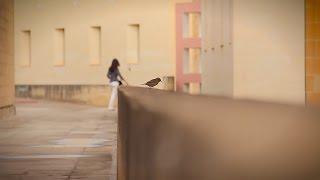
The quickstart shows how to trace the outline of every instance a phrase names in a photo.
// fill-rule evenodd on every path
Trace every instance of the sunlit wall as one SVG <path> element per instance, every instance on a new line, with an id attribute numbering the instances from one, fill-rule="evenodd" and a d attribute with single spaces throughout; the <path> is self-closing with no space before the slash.
<path id="1" fill-rule="evenodd" d="M 14 100 L 14 76 L 13 41 L 13 0 L 1 0 L 0 3 L 0 118 L 14 113 L 14 106 L 13 108 Z"/>
<path id="2" fill-rule="evenodd" d="M 203 67 L 204 84 L 203 86 L 205 93 L 231 96 L 238 98 L 244 98 L 300 104 L 305 104 L 305 5 L 303 0 L 231 0 L 231 10 L 224 6 L 228 1 L 224 0 L 202 0 L 212 5 L 212 9 L 204 8 L 204 15 L 209 14 L 215 14 L 213 9 L 217 8 L 220 19 L 215 16 L 205 17 L 211 24 L 203 24 L 204 30 L 204 47 L 207 51 L 202 63 L 207 63 Z M 230 21 L 231 25 L 227 26 Z M 211 42 L 207 37 L 211 38 Z M 218 7 L 225 7 L 222 9 Z"/>
<path id="3" fill-rule="evenodd" d="M 121 65 L 121 71 L 131 85 L 139 85 L 148 80 L 155 77 L 170 76 L 175 75 L 175 3 L 180 2 L 187 2 L 191 0 L 112 0 L 43 0 L 39 1 L 29 0 L 15 0 L 15 33 L 16 85 L 75 84 L 104 84 L 108 82 L 106 75 L 107 69 L 113 58 L 119 58 Z"/>

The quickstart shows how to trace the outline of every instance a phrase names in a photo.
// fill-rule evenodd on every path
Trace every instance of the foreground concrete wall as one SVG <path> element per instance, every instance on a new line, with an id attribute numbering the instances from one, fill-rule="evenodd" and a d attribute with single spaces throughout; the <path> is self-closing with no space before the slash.
<path id="1" fill-rule="evenodd" d="M 13 13 L 14 9 L 13 0 L 0 0 L 0 118 L 10 115 L 14 113 L 14 58 L 13 31 Z"/>
<path id="2" fill-rule="evenodd" d="M 236 101 L 219 97 L 193 96 L 165 92 L 151 89 L 124 88 L 119 91 L 119 109 L 118 180 L 210 180 L 214 179 L 221 180 L 294 180 L 312 180 L 319 177 L 320 149 L 320 125 L 319 116 L 313 111 L 294 106 L 248 101 Z"/>

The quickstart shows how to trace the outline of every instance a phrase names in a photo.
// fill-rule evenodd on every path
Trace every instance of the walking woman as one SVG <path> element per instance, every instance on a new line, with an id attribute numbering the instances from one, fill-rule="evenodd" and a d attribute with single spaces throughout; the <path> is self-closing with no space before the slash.
<path id="1" fill-rule="evenodd" d="M 113 59 L 112 63 L 108 71 L 107 77 L 108 77 L 110 81 L 110 85 L 112 89 L 111 92 L 110 100 L 109 102 L 108 109 L 111 111 L 115 110 L 115 102 L 117 98 L 118 87 L 122 84 L 121 80 L 128 84 L 124 79 L 121 74 L 118 68 L 119 68 L 120 64 L 118 60 L 117 59 Z M 119 79 L 120 77 L 120 81 Z"/>

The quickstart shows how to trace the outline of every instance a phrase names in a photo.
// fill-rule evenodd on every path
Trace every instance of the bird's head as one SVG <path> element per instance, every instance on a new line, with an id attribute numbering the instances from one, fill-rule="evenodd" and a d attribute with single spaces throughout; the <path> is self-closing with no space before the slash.
<path id="1" fill-rule="evenodd" d="M 159 82 L 162 82 L 161 78 L 157 78 L 155 79 Z"/>

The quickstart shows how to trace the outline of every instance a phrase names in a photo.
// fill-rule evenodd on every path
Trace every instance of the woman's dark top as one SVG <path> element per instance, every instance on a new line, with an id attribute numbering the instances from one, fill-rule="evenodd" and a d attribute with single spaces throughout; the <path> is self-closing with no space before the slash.
<path id="1" fill-rule="evenodd" d="M 118 69 L 116 70 L 112 71 L 114 72 L 109 71 L 107 75 L 107 76 L 110 80 L 110 82 L 119 81 L 118 76 L 122 77 L 121 76 L 121 75 Z"/>

